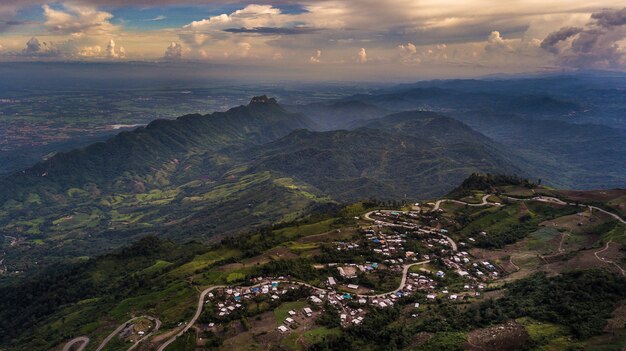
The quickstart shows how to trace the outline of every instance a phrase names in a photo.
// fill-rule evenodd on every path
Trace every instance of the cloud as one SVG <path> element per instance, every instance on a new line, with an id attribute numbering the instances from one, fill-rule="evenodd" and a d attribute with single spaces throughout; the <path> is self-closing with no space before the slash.
<path id="1" fill-rule="evenodd" d="M 31 57 L 54 57 L 61 56 L 61 52 L 50 43 L 44 42 L 40 42 L 38 38 L 33 37 L 26 42 L 26 46 L 21 52 L 18 56 Z"/>
<path id="2" fill-rule="evenodd" d="M 242 42 L 237 44 L 238 49 L 238 53 L 240 57 L 246 57 L 250 56 L 250 53 L 252 46 L 250 43 L 244 42 Z"/>
<path id="3" fill-rule="evenodd" d="M 541 42 L 540 47 L 545 50 L 553 53 L 558 54 L 561 50 L 558 46 L 560 43 L 578 34 L 585 29 L 578 27 L 564 27 L 551 33 Z"/>
<path id="4" fill-rule="evenodd" d="M 265 35 L 289 35 L 308 34 L 317 32 L 321 29 L 305 27 L 293 27 L 289 28 L 273 27 L 263 27 L 245 28 L 227 28 L 223 30 L 224 32 L 235 33 L 243 33 Z"/>
<path id="5" fill-rule="evenodd" d="M 579 68 L 626 68 L 625 48 L 621 46 L 626 38 L 626 8 L 616 10 L 610 10 L 606 9 L 598 12 L 592 13 L 588 22 L 582 27 L 563 27 L 549 34 L 541 43 L 541 48 L 551 53 L 555 56 L 557 64 L 564 67 Z"/>
<path id="6" fill-rule="evenodd" d="M 397 48 L 400 54 L 400 61 L 407 63 L 421 63 L 420 53 L 418 53 L 417 46 L 410 42 L 406 44 L 400 44 Z"/>
<path id="7" fill-rule="evenodd" d="M 94 46 L 88 46 L 84 47 L 78 52 L 78 56 L 85 57 L 100 57 L 102 54 L 102 49 L 100 46 L 96 45 Z"/>
<path id="8" fill-rule="evenodd" d="M 176 42 L 171 42 L 171 44 L 167 47 L 165 52 L 164 57 L 167 60 L 178 60 L 182 58 L 182 45 Z"/>
<path id="9" fill-rule="evenodd" d="M 606 9 L 592 14 L 591 18 L 596 21 L 594 22 L 599 26 L 607 28 L 618 26 L 626 25 L 626 8 L 624 8 L 620 10 L 610 10 Z"/>
<path id="10" fill-rule="evenodd" d="M 64 35 L 102 34 L 114 31 L 118 28 L 108 21 L 114 16 L 107 12 L 99 11 L 92 7 L 69 4 L 63 4 L 63 10 L 58 10 L 54 9 L 48 5 L 42 5 L 45 20 L 44 25 L 49 32 L 53 34 Z"/>
<path id="11" fill-rule="evenodd" d="M 315 54 L 316 55 L 311 56 L 309 61 L 312 63 L 320 63 L 321 61 L 321 57 L 322 53 L 321 50 L 318 49 Z"/>
<path id="12" fill-rule="evenodd" d="M 250 4 L 229 14 L 225 13 L 189 23 L 178 30 L 179 38 L 189 47 L 199 49 L 208 44 L 224 40 L 238 41 L 237 37 L 246 36 L 251 36 L 275 38 L 284 36 L 314 34 L 322 30 L 312 20 L 310 12 L 306 11 L 302 13 L 283 13 L 281 9 L 270 5 L 264 5 Z"/>
<path id="13" fill-rule="evenodd" d="M 401 62 L 409 64 L 428 63 L 442 63 L 448 61 L 448 47 L 446 44 L 442 44 L 423 46 L 419 47 L 413 43 L 409 42 L 410 43 L 398 45 L 397 49 L 399 53 L 399 58 Z"/>
<path id="14" fill-rule="evenodd" d="M 106 48 L 106 57 L 110 59 L 117 59 L 117 58 L 121 59 L 125 58 L 126 55 L 125 48 L 120 46 L 116 51 L 116 45 L 115 40 L 111 39 L 108 44 Z"/>
<path id="15" fill-rule="evenodd" d="M 357 56 L 357 62 L 362 64 L 367 62 L 367 54 L 365 48 L 361 48 L 358 53 Z"/>
<path id="16" fill-rule="evenodd" d="M 154 17 L 155 18 L 144 20 L 147 21 L 161 21 L 167 19 L 167 17 L 163 15 L 161 15 Z"/>
<path id="17" fill-rule="evenodd" d="M 409 42 L 405 45 L 399 45 L 398 48 L 402 53 L 408 55 L 412 55 L 417 53 L 417 49 L 415 45 Z"/>
<path id="18" fill-rule="evenodd" d="M 484 48 L 486 52 L 493 53 L 511 52 L 513 50 L 510 44 L 502 38 L 499 31 L 492 31 L 489 35 L 487 39 L 487 43 Z"/>
<path id="19" fill-rule="evenodd" d="M 251 4 L 242 9 L 234 11 L 230 14 L 222 14 L 198 21 L 194 21 L 183 27 L 184 29 L 202 32 L 208 34 L 212 34 L 232 28 L 263 28 L 280 27 L 279 24 L 283 24 L 285 15 L 282 15 L 281 10 L 270 5 L 261 5 Z"/>

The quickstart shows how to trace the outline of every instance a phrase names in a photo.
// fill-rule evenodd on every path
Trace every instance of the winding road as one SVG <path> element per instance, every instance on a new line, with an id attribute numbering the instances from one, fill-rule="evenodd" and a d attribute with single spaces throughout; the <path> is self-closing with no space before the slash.
<path id="1" fill-rule="evenodd" d="M 84 336 L 74 338 L 65 344 L 62 350 L 65 351 L 71 351 L 69 350 L 76 351 L 83 351 L 89 342 L 90 340 L 88 337 Z M 72 349 L 73 346 L 78 343 L 82 343 L 81 345 L 74 349 Z"/>
<path id="2" fill-rule="evenodd" d="M 105 348 L 108 343 L 117 335 L 130 323 L 138 319 L 145 318 L 150 320 L 154 322 L 155 326 L 152 331 L 143 337 L 131 346 L 128 350 L 132 350 L 138 346 L 142 342 L 159 330 L 161 325 L 161 321 L 157 318 L 143 315 L 144 316 L 140 316 L 132 318 L 120 325 L 101 342 L 96 351 L 100 351 Z M 65 344 L 62 350 L 65 351 L 70 351 L 75 344 L 82 342 L 82 344 L 74 351 L 83 351 L 90 341 L 89 337 L 83 336 L 74 338 Z"/>
<path id="3" fill-rule="evenodd" d="M 206 295 L 211 291 L 219 288 L 223 288 L 226 286 L 212 286 L 202 291 L 199 298 L 196 312 L 193 318 L 188 322 L 184 328 L 158 348 L 158 351 L 163 351 L 180 336 L 189 330 L 197 320 L 201 313 Z M 392 291 L 376 295 L 360 294 L 353 294 L 358 297 L 381 297 L 401 291 L 405 287 L 409 269 L 413 266 L 427 264 L 430 260 L 404 265 L 403 268 L 401 281 L 399 287 Z M 477 204 L 468 203 L 459 200 L 445 199 L 438 200 L 431 211 L 437 211 L 442 202 L 453 202 L 471 206 L 502 206 L 502 205 L 488 202 L 487 200 L 491 194 L 487 194 L 482 197 L 482 202 Z M 413 228 L 413 227 L 378 220 L 371 217 L 374 212 L 389 213 L 393 212 L 404 213 L 407 211 L 382 210 L 366 212 L 363 216 L 364 219 L 372 222 L 379 221 L 391 226 Z M 530 200 L 552 202 L 565 205 L 569 204 L 557 198 L 537 197 L 529 199 L 519 199 L 507 197 L 512 200 Z M 326 290 L 303 282 L 283 280 L 276 280 L 280 282 L 290 282 L 294 284 L 305 286 L 316 290 L 326 292 Z M 458 248 L 453 239 L 440 233 L 430 231 L 428 232 L 437 234 L 447 239 L 450 243 L 453 250 L 457 251 Z M 618 216 L 594 206 L 587 206 L 610 215 L 623 223 L 626 222 Z M 610 241 L 604 249 L 596 252 L 596 256 L 599 260 L 608 263 L 614 263 L 605 259 L 600 258 L 597 254 L 607 249 Z M 251 287 L 267 284 L 266 282 L 257 284 Z M 578 205 L 582 207 L 587 205 Z M 514 263 L 513 265 L 520 269 Z"/>
<path id="4" fill-rule="evenodd" d="M 609 247 L 613 240 L 609 240 L 606 244 L 604 248 L 598 251 L 594 252 L 595 257 L 600 261 L 606 263 L 611 264 L 615 266 L 620 270 L 621 274 L 626 276 L 626 272 L 623 268 L 613 261 L 607 259 L 598 255 L 599 254 L 609 249 Z"/>
<path id="5" fill-rule="evenodd" d="M 225 288 L 227 286 L 219 285 L 209 287 L 202 291 L 199 297 L 195 314 L 189 322 L 177 333 L 162 344 L 157 350 L 163 351 L 179 337 L 188 331 L 195 323 L 201 314 L 206 296 L 210 292 L 216 289 Z M 583 207 L 587 207 L 599 211 L 611 216 L 620 222 L 626 224 L 626 221 L 617 215 L 597 207 L 580 204 L 570 203 L 565 202 L 557 198 L 551 197 L 539 196 L 527 199 L 506 196 L 507 199 L 515 201 L 536 201 L 549 202 L 564 205 L 577 205 Z M 131 319 L 127 321 L 105 338 L 96 351 L 101 351 L 115 335 L 119 334 L 127 324 L 139 318 L 148 318 L 156 323 L 155 328 L 127 350 L 131 351 L 140 343 L 154 334 L 161 327 L 161 322 L 156 318 L 145 316 L 139 316 Z M 402 278 L 399 286 L 395 290 L 377 295 L 353 294 L 358 297 L 381 297 L 399 292 L 405 287 L 409 269 L 413 266 L 427 264 L 430 260 L 403 265 Z M 502 205 L 488 202 L 487 199 L 492 194 L 487 194 L 482 197 L 482 202 L 477 204 L 469 203 L 458 200 L 446 199 L 441 199 L 436 201 L 435 205 L 431 211 L 438 211 L 442 202 L 451 202 L 458 203 L 470 206 L 502 206 Z M 65 344 L 62 351 L 70 351 L 73 346 L 78 343 L 82 343 L 75 351 L 83 351 L 89 342 L 89 338 L 85 336 L 81 336 L 73 339 Z M 402 213 L 407 213 L 404 211 L 381 210 L 368 212 L 363 215 L 364 219 L 372 222 L 379 221 L 391 226 L 416 228 L 383 221 L 372 218 L 371 215 L 376 212 L 387 213 L 395 212 Z M 597 255 L 607 250 L 612 241 L 609 241 L 604 248 L 593 253 L 597 259 L 603 262 L 616 265 L 625 276 L 625 271 L 615 263 Z M 304 286 L 320 291 L 327 292 L 327 290 L 303 282 L 286 280 L 274 280 L 281 282 L 288 282 L 299 285 Z M 457 251 L 457 244 L 449 237 L 440 233 L 428 231 L 446 238 L 449 241 L 453 250 Z M 266 281 L 249 287 L 251 288 L 259 286 L 267 283 Z M 511 264 L 519 268 L 511 260 Z"/>
<path id="6" fill-rule="evenodd" d="M 217 286 L 212 286 L 202 291 L 199 298 L 196 311 L 194 315 L 190 321 L 186 324 L 184 328 L 169 339 L 158 348 L 158 351 L 162 351 L 164 350 L 180 336 L 181 336 L 190 329 L 197 320 L 201 314 L 205 299 L 207 294 L 212 291 L 216 289 L 222 288 L 226 288 L 226 286 L 219 285 Z"/>
<path id="7" fill-rule="evenodd" d="M 422 265 L 426 264 L 430 262 L 430 260 L 426 260 L 424 261 L 418 262 L 410 264 L 407 264 L 403 266 L 403 271 L 402 275 L 401 282 L 398 288 L 392 291 L 380 294 L 375 295 L 359 294 L 354 294 L 358 297 L 382 297 L 387 295 L 394 294 L 400 291 L 405 287 L 408 274 L 408 270 L 413 266 Z"/>
<path id="8" fill-rule="evenodd" d="M 435 205 L 431 211 L 432 212 L 437 211 L 440 207 L 441 203 L 446 202 L 451 202 L 475 207 L 488 206 L 501 206 L 503 205 L 488 202 L 487 199 L 492 195 L 490 194 L 485 194 L 481 199 L 481 203 L 470 203 L 458 200 L 450 199 L 442 199 L 435 201 Z"/>
<path id="9" fill-rule="evenodd" d="M 569 205 L 573 206 L 586 207 L 606 214 L 612 217 L 621 223 L 626 224 L 626 220 L 625 220 L 620 216 L 611 212 L 605 210 L 598 207 L 584 204 L 580 204 L 569 202 L 569 203 L 557 198 L 553 197 L 542 196 L 538 196 L 530 198 L 517 198 L 509 196 L 504 197 L 514 201 L 535 201 L 551 203 L 562 205 Z"/>
<path id="10" fill-rule="evenodd" d="M 149 319 L 155 322 L 155 327 L 152 331 L 152 334 L 160 328 L 161 322 L 157 319 L 149 316 L 140 316 L 132 318 L 122 324 L 106 337 L 95 351 L 100 351 L 110 342 L 113 337 L 117 335 L 130 323 L 138 319 L 145 318 Z M 131 347 L 134 347 L 137 343 Z"/>

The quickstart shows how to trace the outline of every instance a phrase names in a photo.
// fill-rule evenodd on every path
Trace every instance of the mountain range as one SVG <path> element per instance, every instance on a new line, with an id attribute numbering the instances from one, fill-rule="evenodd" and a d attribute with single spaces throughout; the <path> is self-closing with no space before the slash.
<path id="1" fill-rule="evenodd" d="M 0 179 L 0 232 L 6 247 L 5 262 L 14 271 L 37 270 L 40 261 L 46 263 L 103 253 L 149 233 L 180 240 L 211 240 L 271 223 L 289 222 L 325 208 L 369 198 L 412 201 L 444 196 L 471 173 L 482 172 L 530 177 L 551 186 L 578 188 L 623 188 L 626 164 L 618 162 L 626 152 L 626 129 L 611 124 L 606 116 L 588 123 L 593 94 L 601 87 L 591 84 L 587 101 L 571 99 L 575 95 L 561 80 L 576 88 L 590 84 L 569 79 L 544 78 L 543 83 L 518 81 L 438 81 L 399 86 L 322 103 L 289 105 L 261 95 L 247 105 L 205 115 L 191 114 L 172 120 L 159 120 L 86 147 L 57 154 L 26 169 Z M 559 95 L 553 92 L 561 88 L 567 90 Z"/>
<path id="2" fill-rule="evenodd" d="M 414 200 L 442 195 L 472 172 L 508 172 L 518 174 L 523 172 L 498 144 L 454 119 L 429 112 L 403 112 L 379 118 L 367 117 L 356 129 L 320 131 L 323 121 L 288 111 L 272 98 L 256 97 L 246 106 L 236 107 L 226 112 L 206 115 L 187 115 L 174 120 L 158 120 L 129 132 L 123 132 L 106 141 L 66 153 L 60 153 L 27 169 L 4 178 L 0 184 L 0 226 L 5 235 L 19 238 L 20 245 L 7 252 L 7 260 L 21 270 L 36 268 L 37 258 L 47 261 L 100 253 L 148 233 L 168 236 L 179 240 L 196 239 L 205 240 L 269 223 L 296 219 L 319 207 L 367 198 Z"/>

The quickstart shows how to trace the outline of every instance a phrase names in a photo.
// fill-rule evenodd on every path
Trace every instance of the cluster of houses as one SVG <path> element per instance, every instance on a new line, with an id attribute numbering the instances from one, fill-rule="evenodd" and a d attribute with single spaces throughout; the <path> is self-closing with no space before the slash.
<path id="1" fill-rule="evenodd" d="M 477 261 L 466 251 L 459 251 L 455 243 L 447 235 L 447 230 L 416 223 L 421 218 L 418 212 L 379 211 L 373 214 L 374 225 L 366 227 L 361 232 L 365 235 L 358 240 L 337 242 L 336 249 L 340 251 L 369 248 L 381 258 L 380 262 L 352 263 L 327 263 L 326 268 L 335 269 L 337 274 L 328 277 L 321 288 L 298 282 L 289 282 L 284 277 L 251 279 L 252 286 L 225 288 L 208 294 L 206 303 L 216 299 L 216 314 L 220 317 L 225 317 L 246 305 L 245 301 L 259 295 L 267 295 L 272 300 L 279 300 L 284 293 L 303 285 L 308 286 L 313 293 L 306 299 L 310 305 L 301 309 L 288 311 L 289 316 L 276 328 L 278 332 L 285 333 L 292 329 L 296 329 L 304 319 L 314 317 L 315 313 L 327 303 L 337 308 L 342 327 L 362 324 L 369 308 L 385 308 L 393 306 L 403 297 L 412 295 L 419 291 L 425 293 L 427 301 L 439 298 L 456 300 L 472 296 L 479 296 L 487 281 L 498 278 L 499 271 L 497 267 L 488 261 Z M 390 269 L 400 274 L 407 273 L 403 285 L 391 292 L 375 295 L 355 283 L 359 274 L 370 273 L 378 269 Z M 423 269 L 417 272 L 406 272 L 406 265 L 422 260 L 419 265 L 433 259 L 438 259 L 451 271 L 466 279 L 463 289 L 451 292 L 441 284 L 447 274 L 442 271 Z M 415 248 L 415 240 L 429 251 L 418 254 L 405 248 L 409 241 Z M 465 243 L 460 243 L 460 247 L 465 247 Z M 419 308 L 419 303 L 415 303 L 415 308 Z M 412 315 L 417 318 L 417 312 Z"/>
<path id="2" fill-rule="evenodd" d="M 281 296 L 291 290 L 298 288 L 297 284 L 280 283 L 286 278 L 280 276 L 275 280 L 264 281 L 264 278 L 253 278 L 252 281 L 255 285 L 248 287 L 232 287 L 219 289 L 214 292 L 210 292 L 206 295 L 205 304 L 214 302 L 217 309 L 216 313 L 218 317 L 227 317 L 238 309 L 243 308 L 243 302 L 259 295 L 267 295 L 272 300 L 279 300 Z"/>
<path id="3" fill-rule="evenodd" d="M 465 250 L 460 252 L 455 252 L 444 258 L 442 260 L 449 269 L 453 270 L 462 277 L 478 282 L 478 281 L 487 282 L 487 281 L 499 278 L 499 273 L 498 268 L 488 261 L 472 261 L 471 257 Z"/>
<path id="4" fill-rule="evenodd" d="M 296 310 L 289 310 L 288 313 L 289 317 L 286 318 L 281 325 L 278 326 L 277 329 L 280 333 L 286 333 L 290 329 L 296 329 L 299 325 L 295 318 L 299 317 L 304 318 L 312 318 L 314 311 L 309 307 L 305 307 L 300 311 L 300 315 Z"/>
<path id="5" fill-rule="evenodd" d="M 353 307 L 356 305 L 349 302 L 357 302 L 364 305 L 366 302 L 356 294 L 339 292 L 331 289 L 325 291 L 320 289 L 321 290 L 316 290 L 316 294 L 310 296 L 308 300 L 315 305 L 323 305 L 324 303 L 328 303 L 336 307 L 340 312 L 339 318 L 340 316 L 341 325 L 345 327 L 352 325 L 359 325 L 364 319 L 366 312 L 366 310 L 361 307 Z M 359 288 L 355 284 L 351 287 L 347 286 L 355 290 Z"/>

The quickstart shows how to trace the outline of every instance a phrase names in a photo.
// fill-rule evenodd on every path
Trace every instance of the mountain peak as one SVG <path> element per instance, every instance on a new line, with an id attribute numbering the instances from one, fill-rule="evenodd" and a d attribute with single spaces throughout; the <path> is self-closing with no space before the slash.
<path id="1" fill-rule="evenodd" d="M 277 100 L 274 98 L 269 98 L 265 95 L 260 95 L 262 96 L 256 96 L 251 99 L 250 104 L 278 104 Z"/>

